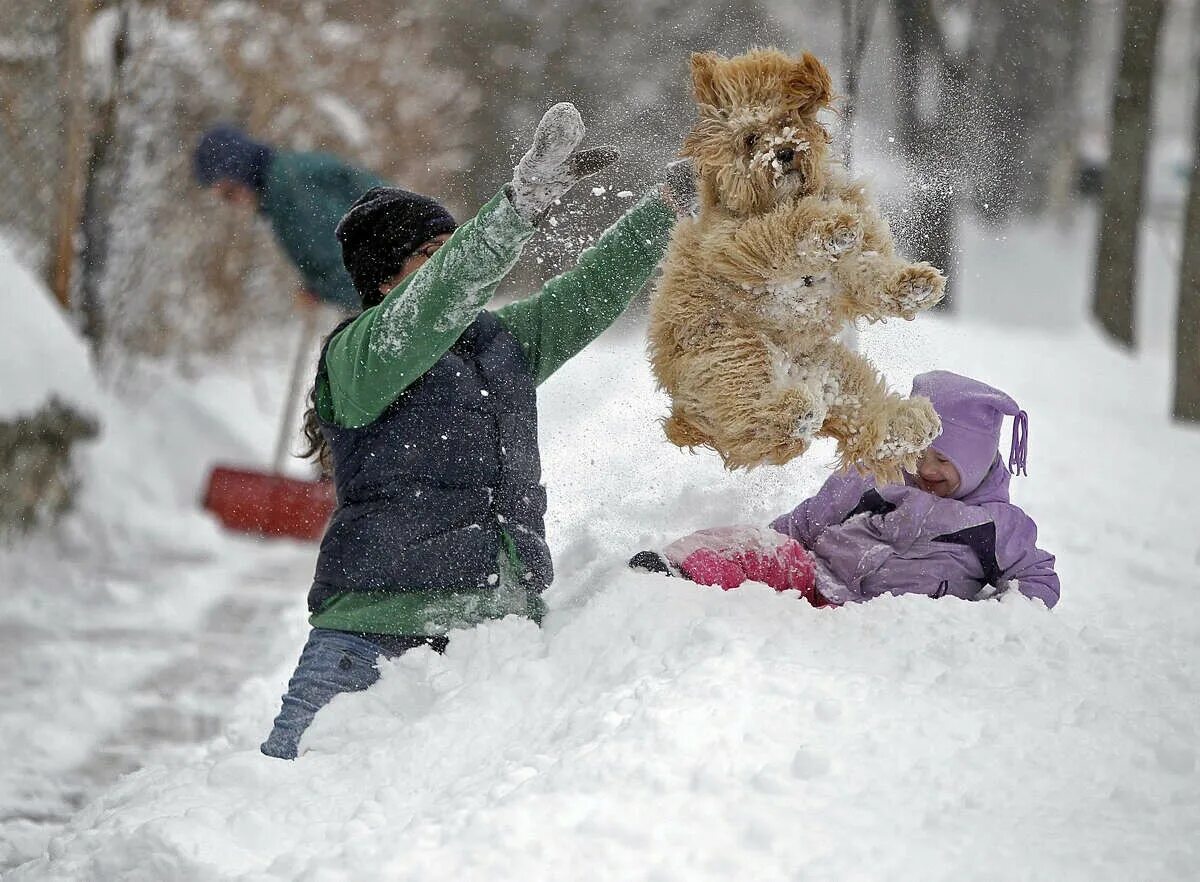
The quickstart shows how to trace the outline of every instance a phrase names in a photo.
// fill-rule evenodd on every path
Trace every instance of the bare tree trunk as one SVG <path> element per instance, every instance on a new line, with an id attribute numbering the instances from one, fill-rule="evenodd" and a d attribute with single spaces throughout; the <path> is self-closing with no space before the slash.
<path id="1" fill-rule="evenodd" d="M 1123 16 L 1122 55 L 1114 89 L 1111 116 L 1109 161 L 1104 175 L 1102 220 L 1094 277 L 1093 313 L 1107 332 L 1119 343 L 1132 349 L 1136 339 L 1136 300 L 1138 235 L 1142 210 L 1150 131 L 1155 60 L 1165 5 L 1164 0 L 1126 0 Z"/>
<path id="2" fill-rule="evenodd" d="M 1062 41 L 1065 45 L 1063 78 L 1066 97 L 1061 103 L 1060 111 L 1050 119 L 1053 135 L 1050 140 L 1052 155 L 1047 174 L 1043 207 L 1064 226 L 1069 218 L 1071 200 L 1080 165 L 1077 140 L 1082 113 L 1079 84 L 1083 60 L 1087 51 L 1088 22 L 1093 10 L 1081 0 L 1061 0 Z"/>
<path id="3" fill-rule="evenodd" d="M 842 118 L 843 163 L 848 170 L 853 164 L 854 135 L 862 60 L 870 35 L 871 28 L 879 0 L 842 0 L 842 63 L 844 87 Z"/>
<path id="4" fill-rule="evenodd" d="M 853 168 L 854 140 L 862 61 L 880 0 L 842 0 L 842 64 L 844 89 L 841 132 L 843 148 L 843 163 L 848 171 Z M 859 335 L 855 322 L 846 322 L 839 335 L 840 343 L 854 351 L 859 351 Z"/>
<path id="5" fill-rule="evenodd" d="M 1176 332 L 1176 348 L 1173 414 L 1176 419 L 1196 422 L 1200 421 L 1200 91 L 1198 89 L 1194 119 L 1193 154 L 1179 280 Z"/>
<path id="6" fill-rule="evenodd" d="M 897 229 L 906 258 L 928 261 L 947 274 L 947 294 L 937 308 L 948 312 L 953 309 L 953 290 L 957 264 L 953 247 L 956 227 L 954 189 L 950 174 L 955 165 L 954 148 L 956 141 L 955 127 L 964 84 L 961 67 L 950 58 L 927 0 L 893 0 L 899 41 L 896 76 L 896 95 L 899 146 L 915 182 L 919 182 L 907 202 L 907 216 Z"/>
<path id="7" fill-rule="evenodd" d="M 120 21 L 113 50 L 114 83 L 111 93 L 96 111 L 97 122 L 93 140 L 88 146 L 80 225 L 83 241 L 80 257 L 79 302 L 77 307 L 83 332 L 97 354 L 103 356 L 106 352 L 109 319 L 101 289 L 109 252 L 113 219 L 110 215 L 111 204 L 105 205 L 106 196 L 110 201 L 115 190 L 114 156 L 117 133 L 117 117 L 121 91 L 120 79 L 127 52 L 127 8 L 118 11 Z"/>

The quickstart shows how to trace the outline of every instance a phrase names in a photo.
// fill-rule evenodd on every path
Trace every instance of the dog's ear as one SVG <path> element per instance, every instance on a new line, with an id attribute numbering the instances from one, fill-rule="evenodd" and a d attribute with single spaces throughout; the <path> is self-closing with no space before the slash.
<path id="1" fill-rule="evenodd" d="M 717 67 L 722 59 L 719 54 L 711 52 L 693 52 L 690 57 L 694 96 L 697 102 L 702 105 L 719 106 L 719 94 L 715 83 Z"/>
<path id="2" fill-rule="evenodd" d="M 833 99 L 832 81 L 827 69 L 815 56 L 806 52 L 799 60 L 793 63 L 785 84 L 789 104 L 803 115 L 814 115 L 819 109 L 830 105 Z"/>

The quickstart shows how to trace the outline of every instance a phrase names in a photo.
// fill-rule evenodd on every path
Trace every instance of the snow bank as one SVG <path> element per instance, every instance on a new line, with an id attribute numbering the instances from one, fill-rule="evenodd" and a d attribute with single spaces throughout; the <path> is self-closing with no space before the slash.
<path id="1" fill-rule="evenodd" d="M 182 371 L 178 365 L 150 362 L 125 364 L 103 383 L 95 371 L 88 346 L 38 278 L 21 264 L 10 245 L 0 236 L 0 305 L 5 319 L 0 324 L 0 421 L 28 415 L 56 396 L 101 421 L 100 442 L 83 446 L 77 457 L 84 481 L 73 528 L 118 541 L 122 538 L 192 545 L 199 535 L 216 536 L 212 520 L 197 506 L 211 467 L 218 462 L 268 470 L 279 419 L 286 360 L 291 359 L 292 329 L 271 330 L 246 344 L 269 354 L 252 358 L 237 352 L 222 361 L 197 359 Z M 312 471 L 300 462 L 288 462 L 287 469 L 302 475 Z"/>
<path id="2" fill-rule="evenodd" d="M 164 364 L 125 364 L 117 375 L 98 380 L 85 345 L 38 280 L 18 263 L 12 249 L 0 240 L 0 421 L 30 414 L 55 394 L 101 421 L 101 436 L 72 450 L 80 483 L 73 511 L 52 530 L 39 531 L 0 546 L 0 581 L 4 594 L 0 639 L 0 870 L 41 853 L 48 839 L 96 788 L 147 759 L 154 743 L 194 740 L 215 729 L 245 676 L 245 669 L 224 659 L 232 642 L 242 665 L 255 666 L 260 650 L 274 659 L 291 652 L 290 646 L 274 649 L 277 638 L 293 644 L 301 632 L 303 584 L 312 574 L 312 545 L 260 543 L 226 534 L 199 505 L 205 479 L 215 462 L 262 468 L 269 462 L 293 341 L 278 336 L 259 343 L 269 355 L 252 358 L 235 355 L 222 364 L 196 361 L 187 374 Z M 285 621 L 278 608 L 294 598 L 296 614 Z M 231 638 L 228 632 L 256 626 L 259 634 Z M 233 608 L 223 616 L 213 613 L 224 602 Z M 265 608 L 270 624 L 254 620 Z"/>
<path id="3" fill-rule="evenodd" d="M 1200 432 L 1172 428 L 1166 420 L 1167 364 L 1161 357 L 1130 359 L 1086 332 L 1061 337 L 928 320 L 868 329 L 862 344 L 899 388 L 930 364 L 978 376 L 1009 391 L 1030 412 L 1030 477 L 1013 482 L 1018 501 L 1039 521 L 1043 546 L 1058 554 L 1064 600 L 1053 613 L 1018 596 L 981 604 L 905 596 L 839 610 L 819 610 L 752 584 L 730 594 L 624 570 L 629 554 L 706 524 L 764 521 L 814 490 L 829 466 L 830 449 L 783 468 L 729 476 L 712 455 L 686 456 L 662 442 L 654 419 L 663 409 L 646 371 L 640 335 L 609 339 L 576 359 L 543 387 L 543 447 L 551 498 L 549 530 L 559 569 L 544 629 L 513 619 L 453 636 L 445 657 L 422 650 L 383 666 L 381 683 L 364 693 L 339 697 L 318 717 L 295 764 L 269 760 L 256 751 L 288 671 L 254 681 L 223 735 L 190 762 L 136 772 L 78 815 L 44 858 L 15 871 L 11 879 L 244 879 L 613 879 L 1195 879 L 1200 862 L 1193 834 L 1200 824 L 1197 766 L 1200 548 L 1190 526 L 1199 489 Z"/>
<path id="4" fill-rule="evenodd" d="M 384 666 L 382 682 L 367 693 L 337 698 L 306 739 L 310 752 L 295 764 L 271 761 L 249 749 L 222 752 L 180 771 L 154 770 L 131 777 L 79 817 L 77 838 L 57 846 L 58 860 L 17 872 L 12 878 L 202 879 L 419 879 L 434 873 L 466 879 L 758 878 L 993 879 L 1125 879 L 1134 866 L 1149 879 L 1186 878 L 1197 814 L 1194 744 L 1170 728 L 1194 715 L 1166 701 L 1185 684 L 1137 672 L 1176 665 L 1194 653 L 1184 640 L 1121 654 L 1110 637 L 1063 620 L 1022 598 L 980 605 L 892 600 L 840 611 L 819 611 L 758 586 L 728 594 L 614 570 L 582 610 L 554 619 L 543 632 L 516 619 L 457 636 L 444 658 L 423 650 Z"/>
<path id="5" fill-rule="evenodd" d="M 60 309 L 43 283 L 29 270 L 21 264 L 8 241 L 0 236 L 0 312 L 4 317 L 0 327 L 0 420 L 11 420 L 32 415 L 54 395 L 85 413 L 93 413 L 98 391 L 87 345 Z"/>

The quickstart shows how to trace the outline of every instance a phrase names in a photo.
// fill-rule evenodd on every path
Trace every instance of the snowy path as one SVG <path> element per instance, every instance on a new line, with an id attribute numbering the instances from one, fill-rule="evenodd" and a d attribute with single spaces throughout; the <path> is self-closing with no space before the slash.
<path id="1" fill-rule="evenodd" d="M 83 482 L 76 511 L 56 533 L 16 538 L 0 548 L 0 585 L 4 586 L 0 636 L 0 835 L 0 870 L 34 857 L 75 812 L 124 774 L 149 762 L 176 762 L 223 731 L 250 678 L 274 673 L 292 663 L 304 628 L 304 593 L 311 578 L 315 548 L 291 543 L 262 543 L 222 532 L 197 503 L 208 471 L 216 461 L 260 467 L 273 442 L 293 331 L 286 328 L 215 365 L 198 359 L 187 373 L 161 364 L 127 365 L 101 390 L 90 373 L 86 353 L 63 324 L 54 338 L 49 296 L 26 278 L 26 291 L 13 284 L 4 290 L 48 311 L 24 335 L 51 363 L 76 367 L 57 385 L 88 392 L 87 408 L 104 419 L 101 438 L 81 450 L 77 466 Z M 5 397 L 33 386 L 38 358 L 14 361 L 5 377 Z M 270 718 L 266 696 L 254 703 Z"/>
<path id="2" fill-rule="evenodd" d="M 146 554 L 137 567 L 155 569 L 155 591 L 195 592 L 203 595 L 141 606 L 146 597 L 130 587 L 141 574 L 116 568 L 91 569 L 87 615 L 67 617 L 56 628 L 8 621 L 0 629 L 0 670 L 19 673 L 0 678 L 0 725 L 7 756 L 0 784 L 0 871 L 39 854 L 47 840 L 83 805 L 127 773 L 151 761 L 163 762 L 219 735 L 247 679 L 282 665 L 294 652 L 303 612 L 297 601 L 311 572 L 313 550 L 295 546 L 259 546 L 232 537 L 210 557 Z M 58 562 L 70 570 L 84 569 L 85 565 L 67 560 Z"/>

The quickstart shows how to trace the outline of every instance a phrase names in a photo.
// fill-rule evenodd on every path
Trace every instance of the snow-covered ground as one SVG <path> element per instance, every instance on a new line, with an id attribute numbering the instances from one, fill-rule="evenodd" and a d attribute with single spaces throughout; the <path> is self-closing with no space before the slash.
<path id="1" fill-rule="evenodd" d="M 11 879 L 519 879 L 1197 879 L 1200 782 L 1195 743 L 1200 729 L 1200 538 L 1194 528 L 1200 431 L 1169 423 L 1168 317 L 1174 282 L 1164 260 L 1146 260 L 1145 352 L 1134 358 L 1109 347 L 1083 321 L 1091 228 L 1060 231 L 1044 225 L 970 237 L 959 316 L 868 328 L 862 346 L 899 388 L 930 366 L 971 374 L 1008 390 L 1030 414 L 1030 476 L 1014 481 L 1016 500 L 1039 521 L 1042 546 L 1057 554 L 1064 599 L 1053 612 L 1018 597 L 978 604 L 904 596 L 829 612 L 752 585 L 729 594 L 625 570 L 629 554 L 703 525 L 765 521 L 816 489 L 829 467 L 828 447 L 784 468 L 727 475 L 711 455 L 687 456 L 664 443 L 654 420 L 660 413 L 634 321 L 601 340 L 542 387 L 542 442 L 558 575 L 544 628 L 511 619 L 454 636 L 445 656 L 419 651 L 384 665 L 380 683 L 321 712 L 297 763 L 275 762 L 256 753 L 303 637 L 303 601 L 312 549 L 225 537 L 193 507 L 205 464 L 268 447 L 279 381 L 257 394 L 237 363 L 188 381 L 138 371 L 111 403 L 120 427 L 92 447 L 84 507 L 59 541 L 44 537 L 0 556 L 6 590 L 0 732 L 8 759 L 0 778 L 7 862 L 33 856 Z M 129 768 L 146 766 L 105 789 L 112 765 Z"/>

